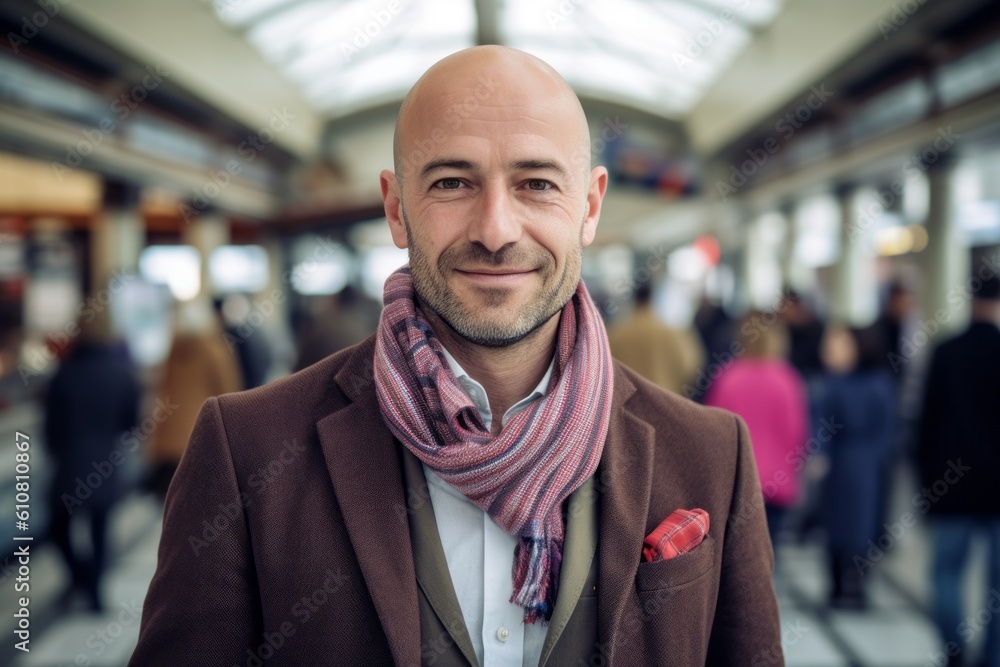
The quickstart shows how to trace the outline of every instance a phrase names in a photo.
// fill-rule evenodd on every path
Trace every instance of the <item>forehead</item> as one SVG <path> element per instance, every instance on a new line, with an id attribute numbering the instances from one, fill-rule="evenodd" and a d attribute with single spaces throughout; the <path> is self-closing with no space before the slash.
<path id="1" fill-rule="evenodd" d="M 515 82 L 492 80 L 482 76 L 460 78 L 435 83 L 422 91 L 406 109 L 402 137 L 403 161 L 408 168 L 414 166 L 414 157 L 466 151 L 509 156 L 538 158 L 542 155 L 519 155 L 524 152 L 544 152 L 569 164 L 587 141 L 581 138 L 581 115 L 577 101 L 552 85 L 546 86 L 532 80 Z"/>

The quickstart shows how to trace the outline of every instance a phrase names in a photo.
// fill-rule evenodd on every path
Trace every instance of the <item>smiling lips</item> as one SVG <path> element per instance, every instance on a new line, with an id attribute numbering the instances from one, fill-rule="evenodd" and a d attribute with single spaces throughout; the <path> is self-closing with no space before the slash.
<path id="1" fill-rule="evenodd" d="M 486 285 L 503 285 L 515 283 L 525 279 L 536 273 L 535 269 L 522 270 L 518 269 L 496 268 L 485 268 L 487 269 L 464 270 L 456 269 L 457 273 L 474 282 Z"/>

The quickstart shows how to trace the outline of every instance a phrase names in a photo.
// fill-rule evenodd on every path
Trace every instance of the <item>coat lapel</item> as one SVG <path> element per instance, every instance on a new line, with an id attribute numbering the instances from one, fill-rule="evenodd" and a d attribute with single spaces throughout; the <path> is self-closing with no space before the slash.
<path id="1" fill-rule="evenodd" d="M 625 404 L 637 389 L 616 363 L 610 427 L 597 476 L 597 482 L 601 500 L 600 518 L 598 600 L 599 651 L 613 665 L 615 645 L 629 598 L 636 597 L 635 578 L 641 559 L 650 499 L 655 431 L 649 423 L 627 410 Z"/>
<path id="2" fill-rule="evenodd" d="M 441 624 L 450 635 L 469 664 L 477 667 L 478 661 L 452 581 L 446 556 L 441 542 L 426 480 L 420 461 L 410 451 L 403 449 L 404 473 L 408 489 L 414 490 L 420 500 L 413 505 L 409 523 L 419 539 L 414 542 L 414 556 L 417 580 L 426 598 Z"/>
<path id="3" fill-rule="evenodd" d="M 569 496 L 567 511 L 566 533 L 558 593 L 553 615 L 549 624 L 539 661 L 540 667 L 545 667 L 557 643 L 575 611 L 588 578 L 597 549 L 598 535 L 597 494 L 595 481 L 593 476 Z"/>
<path id="4" fill-rule="evenodd" d="M 370 339 L 356 348 L 355 352 L 336 375 L 336 383 L 353 402 L 317 421 L 317 430 L 327 467 L 352 545 L 396 664 L 420 664 L 420 636 L 416 581 L 407 516 L 406 496 L 398 447 L 382 421 L 375 395 L 372 367 L 374 339 Z"/>

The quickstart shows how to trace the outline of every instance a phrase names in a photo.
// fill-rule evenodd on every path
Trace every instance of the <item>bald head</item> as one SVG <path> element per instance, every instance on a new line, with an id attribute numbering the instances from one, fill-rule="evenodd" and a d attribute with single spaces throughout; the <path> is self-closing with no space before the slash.
<path id="1" fill-rule="evenodd" d="M 525 131 L 543 131 L 559 143 L 571 145 L 572 167 L 585 174 L 590 170 L 589 129 L 583 109 L 574 91 L 556 70 L 536 56 L 508 47 L 490 45 L 469 48 L 446 57 L 435 64 L 422 75 L 403 100 L 396 123 L 393 146 L 395 174 L 401 181 L 407 171 L 418 166 L 429 145 L 442 142 L 449 135 L 475 132 L 477 122 L 504 122 L 516 115 L 525 121 Z"/>

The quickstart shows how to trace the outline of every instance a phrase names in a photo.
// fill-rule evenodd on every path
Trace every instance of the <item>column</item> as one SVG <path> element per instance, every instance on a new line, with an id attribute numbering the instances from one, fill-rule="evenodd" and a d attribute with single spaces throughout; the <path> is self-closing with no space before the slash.
<path id="1" fill-rule="evenodd" d="M 199 296 L 209 298 L 213 297 L 213 293 L 209 271 L 209 260 L 212 253 L 216 248 L 230 244 L 230 227 L 227 219 L 216 210 L 209 207 L 185 226 L 182 232 L 182 242 L 197 249 L 201 257 L 201 287 Z"/>
<path id="2" fill-rule="evenodd" d="M 90 284 L 92 290 L 100 290 L 115 273 L 132 273 L 136 271 L 139 254 L 145 244 L 145 229 L 139 205 L 142 190 L 138 185 L 121 180 L 109 178 L 105 181 L 102 204 L 102 211 L 92 230 L 90 253 Z"/>
<path id="3" fill-rule="evenodd" d="M 957 227 L 956 202 L 953 179 L 955 162 L 950 157 L 943 155 L 927 170 L 929 198 L 926 228 L 928 235 L 928 245 L 920 256 L 923 279 L 921 299 L 924 320 L 937 322 L 941 327 L 941 333 L 936 337 L 939 341 L 942 334 L 961 330 L 968 322 L 971 303 L 965 288 L 971 267 L 968 249 Z"/>
<path id="4" fill-rule="evenodd" d="M 870 206 L 875 200 L 871 192 L 853 185 L 842 185 L 835 190 L 840 209 L 840 255 L 834 269 L 834 278 L 831 302 L 831 312 L 835 320 L 853 326 L 866 326 L 874 321 L 878 313 L 878 298 L 875 265 L 875 250 L 872 237 L 880 209 Z"/>

